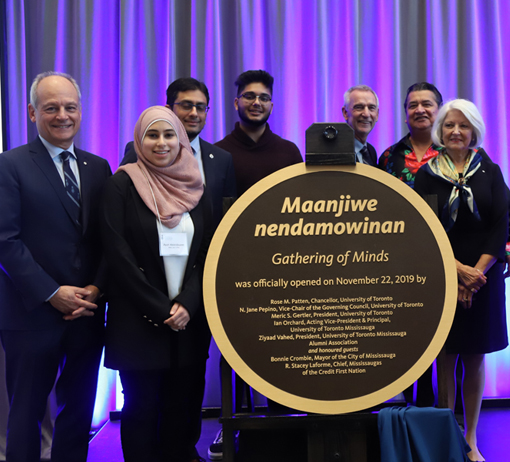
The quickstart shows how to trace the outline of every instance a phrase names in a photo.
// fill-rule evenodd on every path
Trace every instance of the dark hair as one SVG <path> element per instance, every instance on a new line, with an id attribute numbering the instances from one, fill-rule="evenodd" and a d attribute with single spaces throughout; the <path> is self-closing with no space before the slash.
<path id="1" fill-rule="evenodd" d="M 186 77 L 177 79 L 171 83 L 168 87 L 166 92 L 167 98 L 167 105 L 171 107 L 173 106 L 178 96 L 178 92 L 183 92 L 197 90 L 201 91 L 205 95 L 208 105 L 210 99 L 208 90 L 205 84 L 201 82 L 196 79 L 190 77 Z"/>
<path id="2" fill-rule="evenodd" d="M 263 70 L 252 70 L 241 73 L 235 82 L 235 85 L 238 87 L 237 94 L 239 96 L 245 88 L 248 85 L 252 83 L 261 83 L 269 89 L 272 97 L 274 79 L 269 73 Z"/>
<path id="3" fill-rule="evenodd" d="M 410 92 L 421 91 L 430 91 L 434 94 L 436 102 L 440 108 L 443 103 L 443 99 L 441 94 L 437 88 L 434 85 L 427 82 L 420 82 L 412 85 L 407 89 L 406 97 L 404 103 L 404 108 L 407 114 L 407 103 Z"/>

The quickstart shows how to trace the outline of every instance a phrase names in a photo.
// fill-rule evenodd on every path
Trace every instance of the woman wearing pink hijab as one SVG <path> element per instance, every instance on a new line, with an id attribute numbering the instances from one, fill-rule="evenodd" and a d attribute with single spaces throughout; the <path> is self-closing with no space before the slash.
<path id="1" fill-rule="evenodd" d="M 109 276 L 105 361 L 106 367 L 119 370 L 124 392 L 125 401 L 121 419 L 121 439 L 125 461 L 159 461 L 188 462 L 199 459 L 194 447 L 197 433 L 195 413 L 201 413 L 201 405 L 195 397 L 203 390 L 210 335 L 205 316 L 202 295 L 203 266 L 210 237 L 207 233 L 210 207 L 203 200 L 203 182 L 184 128 L 175 114 L 166 107 L 156 106 L 143 111 L 135 127 L 134 141 L 138 162 L 120 167 L 106 186 L 103 207 L 103 239 Z"/>

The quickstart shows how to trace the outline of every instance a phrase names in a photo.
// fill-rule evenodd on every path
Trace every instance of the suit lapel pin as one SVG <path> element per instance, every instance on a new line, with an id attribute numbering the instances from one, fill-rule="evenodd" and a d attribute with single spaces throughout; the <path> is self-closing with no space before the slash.
<path id="1" fill-rule="evenodd" d="M 214 158 L 214 155 L 212 153 L 208 156 L 212 159 Z"/>
<path id="2" fill-rule="evenodd" d="M 85 161 L 82 163 L 85 165 L 87 165 L 87 162 Z"/>

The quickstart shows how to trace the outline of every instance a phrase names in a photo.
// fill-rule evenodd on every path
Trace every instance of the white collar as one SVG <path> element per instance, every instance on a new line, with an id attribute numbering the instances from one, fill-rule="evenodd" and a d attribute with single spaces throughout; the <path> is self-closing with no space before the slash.
<path id="1" fill-rule="evenodd" d="M 60 148 L 53 145 L 47 141 L 39 134 L 39 137 L 43 144 L 45 146 L 49 153 L 52 159 L 53 159 L 61 154 L 61 152 L 65 151 L 70 152 L 75 159 L 77 159 L 77 157 L 74 150 L 74 143 L 72 143 L 70 147 L 67 149 Z"/>

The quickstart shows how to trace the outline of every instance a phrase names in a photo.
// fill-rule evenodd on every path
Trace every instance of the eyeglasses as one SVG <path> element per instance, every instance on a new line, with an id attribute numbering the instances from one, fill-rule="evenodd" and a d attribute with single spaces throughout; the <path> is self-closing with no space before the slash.
<path id="1" fill-rule="evenodd" d="M 184 111 L 191 111 L 195 106 L 197 113 L 207 113 L 209 109 L 209 107 L 202 103 L 196 104 L 186 101 L 182 101 L 184 102 L 176 102 L 172 103 L 175 105 L 179 105 Z"/>
<path id="2" fill-rule="evenodd" d="M 247 92 L 240 95 L 239 96 L 239 97 L 243 97 L 246 101 L 250 102 L 254 102 L 257 98 L 259 99 L 260 103 L 265 104 L 269 103 L 271 100 L 271 96 L 265 93 L 261 94 L 262 95 L 257 95 L 253 92 Z"/>

